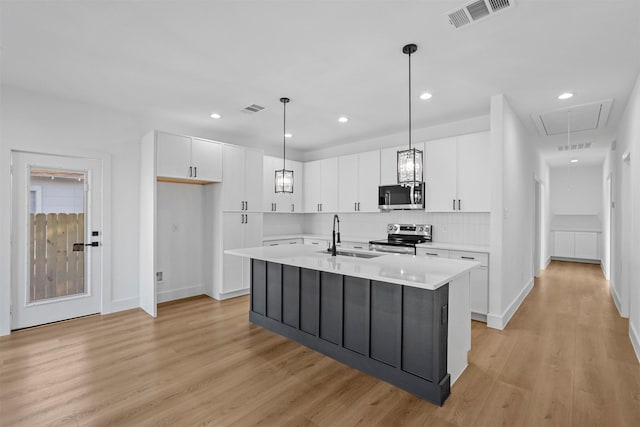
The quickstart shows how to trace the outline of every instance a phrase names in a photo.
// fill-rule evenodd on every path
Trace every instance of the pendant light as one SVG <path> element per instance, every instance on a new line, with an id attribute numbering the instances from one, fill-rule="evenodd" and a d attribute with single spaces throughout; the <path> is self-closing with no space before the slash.
<path id="1" fill-rule="evenodd" d="M 401 150 L 397 152 L 397 170 L 398 184 L 414 186 L 419 182 L 423 182 L 423 151 L 412 148 L 411 129 L 412 110 L 411 75 L 411 55 L 417 51 L 417 44 L 407 44 L 402 49 L 403 53 L 408 55 L 409 61 L 409 77 L 408 81 L 409 93 L 409 150 Z"/>
<path id="2" fill-rule="evenodd" d="M 284 97 L 279 99 L 281 103 L 283 103 L 284 118 L 283 123 L 283 169 L 275 171 L 275 193 L 293 193 L 293 187 L 294 175 L 292 170 L 287 170 L 285 166 L 286 156 L 286 104 L 290 102 L 289 98 Z"/>

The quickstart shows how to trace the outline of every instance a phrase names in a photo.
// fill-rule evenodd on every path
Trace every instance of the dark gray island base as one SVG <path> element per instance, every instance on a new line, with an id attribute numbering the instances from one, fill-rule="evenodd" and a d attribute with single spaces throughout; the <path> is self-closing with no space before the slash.
<path id="1" fill-rule="evenodd" d="M 249 317 L 251 322 L 297 342 L 354 368 L 387 382 L 441 406 L 450 394 L 450 376 L 447 369 L 448 312 L 449 284 L 431 290 L 377 281 L 252 259 L 251 264 L 251 306 Z"/>

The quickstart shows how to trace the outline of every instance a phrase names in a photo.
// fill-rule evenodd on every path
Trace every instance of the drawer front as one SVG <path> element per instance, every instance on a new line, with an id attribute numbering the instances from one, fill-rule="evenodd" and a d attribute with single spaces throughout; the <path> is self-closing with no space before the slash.
<path id="1" fill-rule="evenodd" d="M 337 246 L 339 246 L 346 249 L 352 249 L 369 250 L 369 243 L 367 242 L 341 241 L 343 242 Z"/>
<path id="2" fill-rule="evenodd" d="M 416 248 L 416 255 L 421 256 L 435 257 L 442 258 L 449 258 L 450 256 L 450 251 L 448 250 L 439 249 L 421 248 Z"/>
<path id="3" fill-rule="evenodd" d="M 324 248 L 328 248 L 329 246 L 329 241 L 327 240 L 321 239 L 305 238 L 304 240 L 304 244 L 313 245 L 320 246 L 318 247 Z"/>
<path id="4" fill-rule="evenodd" d="M 485 253 L 470 252 L 462 251 L 450 251 L 449 257 L 453 259 L 459 259 L 480 262 L 482 267 L 488 267 L 488 260 L 489 256 Z"/>
<path id="5" fill-rule="evenodd" d="M 263 246 L 273 246 L 282 245 L 297 244 L 301 244 L 303 243 L 303 239 L 282 239 L 280 240 L 273 240 L 265 241 L 263 242 Z"/>

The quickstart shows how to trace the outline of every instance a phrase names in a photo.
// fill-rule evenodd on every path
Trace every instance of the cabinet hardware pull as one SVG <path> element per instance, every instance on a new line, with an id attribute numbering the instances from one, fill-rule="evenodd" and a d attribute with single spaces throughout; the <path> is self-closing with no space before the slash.
<path id="1" fill-rule="evenodd" d="M 312 245 L 317 245 L 320 243 L 316 242 L 311 242 Z"/>
<path id="2" fill-rule="evenodd" d="M 245 214 L 245 224 L 248 224 L 248 214 Z"/>
<path id="3" fill-rule="evenodd" d="M 297 242 L 289 242 L 289 244 L 297 244 Z"/>
<path id="4" fill-rule="evenodd" d="M 354 211 L 357 211 L 357 202 L 354 202 Z"/>
<path id="5" fill-rule="evenodd" d="M 461 256 L 462 260 L 463 259 L 475 260 L 475 257 Z"/>
<path id="6" fill-rule="evenodd" d="M 244 224 L 244 214 L 241 214 L 241 224 Z"/>
<path id="7" fill-rule="evenodd" d="M 295 204 L 291 204 L 291 212 L 294 212 L 295 210 Z"/>
<path id="8" fill-rule="evenodd" d="M 431 256 L 438 256 L 438 254 L 436 253 L 426 253 L 426 255 Z"/>
<path id="9" fill-rule="evenodd" d="M 363 247 L 361 246 L 354 246 L 355 249 L 363 249 Z"/>
<path id="10" fill-rule="evenodd" d="M 248 201 L 245 201 L 245 210 L 248 210 Z"/>
<path id="11" fill-rule="evenodd" d="M 458 210 L 461 210 L 461 202 L 459 198 L 458 201 Z"/>
<path id="12" fill-rule="evenodd" d="M 275 243 L 271 243 L 271 244 L 268 245 L 270 246 L 276 246 L 279 244 Z"/>
<path id="13" fill-rule="evenodd" d="M 189 176 L 191 179 L 192 175 L 192 168 L 190 165 L 189 170 Z"/>
<path id="14" fill-rule="evenodd" d="M 194 178 L 197 178 L 197 167 L 194 167 Z"/>
<path id="15" fill-rule="evenodd" d="M 453 210 L 456 210 L 455 205 L 455 199 L 453 199 Z"/>
<path id="16" fill-rule="evenodd" d="M 320 211 L 323 211 L 323 205 L 321 202 L 320 207 Z"/>
<path id="17" fill-rule="evenodd" d="M 357 205 L 358 205 L 358 209 L 356 210 L 360 211 L 360 202 L 358 202 Z"/>

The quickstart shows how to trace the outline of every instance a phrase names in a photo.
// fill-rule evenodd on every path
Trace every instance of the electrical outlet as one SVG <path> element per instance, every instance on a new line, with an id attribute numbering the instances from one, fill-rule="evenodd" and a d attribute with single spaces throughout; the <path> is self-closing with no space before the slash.
<path id="1" fill-rule="evenodd" d="M 163 272 L 156 272 L 156 278 L 157 282 L 162 282 L 163 280 Z"/>

